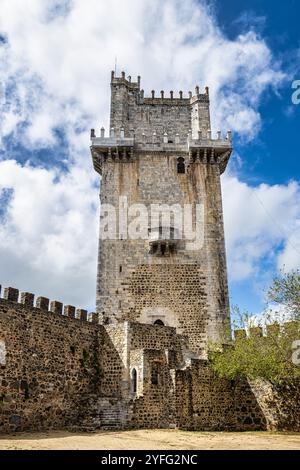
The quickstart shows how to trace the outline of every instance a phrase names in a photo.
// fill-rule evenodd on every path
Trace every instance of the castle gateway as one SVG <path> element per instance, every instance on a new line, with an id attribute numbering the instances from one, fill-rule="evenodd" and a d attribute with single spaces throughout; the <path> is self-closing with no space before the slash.
<path id="1" fill-rule="evenodd" d="M 188 337 L 191 349 L 201 356 L 205 356 L 207 340 L 219 340 L 224 331 L 224 323 L 228 324 L 229 312 L 220 175 L 225 170 L 232 148 L 230 132 L 224 139 L 219 131 L 214 135 L 211 130 L 209 95 L 208 87 L 202 94 L 197 86 L 194 93 L 184 97 L 182 91 L 176 97 L 172 90 L 167 97 L 162 90 L 158 97 L 153 90 L 150 97 L 146 97 L 140 87 L 140 76 L 135 83 L 123 73 L 120 78 L 111 73 L 111 99 L 110 128 L 107 137 L 102 127 L 99 137 L 91 130 L 91 150 L 95 170 L 101 174 L 101 185 L 100 196 L 102 208 L 98 263 L 97 296 L 97 310 L 104 325 L 126 320 L 142 323 L 176 327 L 177 332 Z M 135 216 L 138 220 L 137 227 L 132 227 Z"/>

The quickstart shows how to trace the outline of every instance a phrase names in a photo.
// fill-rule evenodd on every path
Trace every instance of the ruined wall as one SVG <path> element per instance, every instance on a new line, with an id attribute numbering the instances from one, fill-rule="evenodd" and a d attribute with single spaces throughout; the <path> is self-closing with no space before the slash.
<path id="1" fill-rule="evenodd" d="M 176 426 L 174 402 L 174 372 L 169 366 L 167 356 L 164 351 L 158 350 L 143 350 L 143 357 L 142 395 L 136 397 L 133 403 L 132 418 L 129 424 L 130 427 L 139 428 L 167 428 Z"/>
<path id="2" fill-rule="evenodd" d="M 249 385 L 265 417 L 267 430 L 293 431 L 300 432 L 300 381 L 292 387 L 287 384 L 272 385 L 268 381 L 261 379 L 254 380 L 249 380 Z"/>

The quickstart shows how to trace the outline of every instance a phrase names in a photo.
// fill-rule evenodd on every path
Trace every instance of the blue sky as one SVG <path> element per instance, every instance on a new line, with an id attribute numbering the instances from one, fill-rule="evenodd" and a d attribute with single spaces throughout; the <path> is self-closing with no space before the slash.
<path id="1" fill-rule="evenodd" d="M 291 82 L 300 77 L 300 58 L 299 53 L 300 41 L 299 24 L 300 4 L 295 0 L 288 0 L 284 2 L 276 2 L 269 0 L 244 0 L 240 2 L 229 0 L 217 1 L 217 16 L 222 28 L 229 37 L 233 38 L 242 32 L 253 28 L 262 35 L 278 60 L 282 62 L 283 68 L 288 74 L 288 78 L 279 91 L 278 95 L 267 91 L 261 102 L 260 111 L 263 121 L 263 127 L 260 133 L 254 141 L 243 146 L 238 145 L 235 149 L 239 152 L 243 151 L 244 159 L 244 170 L 243 177 L 252 183 L 266 182 L 272 184 L 285 183 L 292 178 L 299 178 L 299 161 L 297 157 L 297 143 L 299 128 L 300 108 L 291 104 Z M 289 158 L 287 163 L 285 160 L 285 156 Z"/>
<path id="2" fill-rule="evenodd" d="M 264 291 L 276 271 L 284 266 L 290 270 L 300 266 L 300 196 L 298 139 L 300 118 L 300 106 L 293 105 L 291 100 L 293 79 L 300 79 L 299 1 L 291 0 L 283 2 L 218 0 L 211 2 L 196 0 L 143 0 L 90 1 L 89 8 L 83 0 L 0 0 L 0 66 L 2 79 L 0 93 L 0 283 L 13 286 L 79 306 L 94 308 L 97 253 L 98 209 L 98 179 L 92 167 L 89 151 L 89 129 L 108 125 L 110 71 L 117 57 L 119 72 L 123 69 L 134 78 L 140 73 L 146 94 L 152 89 L 183 90 L 185 94 L 197 84 L 210 87 L 213 129 L 233 130 L 235 150 L 226 173 L 222 178 L 228 266 L 231 302 L 256 313 L 264 308 Z"/>
<path id="3" fill-rule="evenodd" d="M 235 143 L 235 152 L 242 157 L 242 167 L 238 170 L 239 178 L 253 186 L 265 183 L 272 185 L 285 184 L 292 180 L 300 180 L 300 169 L 298 141 L 300 122 L 300 106 L 293 105 L 291 101 L 291 83 L 300 76 L 300 56 L 299 51 L 300 41 L 299 26 L 300 4 L 295 0 L 288 0 L 284 2 L 276 2 L 269 0 L 244 0 L 240 2 L 232 0 L 223 0 L 216 2 L 217 17 L 221 27 L 228 37 L 233 39 L 242 32 L 252 29 L 260 33 L 287 74 L 287 79 L 275 94 L 267 90 L 260 104 L 260 112 L 262 120 L 262 127 L 259 133 L 253 141 L 244 143 L 237 139 Z M 266 276 L 267 280 L 258 286 L 259 280 L 248 280 L 238 282 L 230 281 L 230 291 L 232 302 L 238 304 L 251 311 L 259 311 L 263 303 L 260 293 L 266 290 L 269 282 L 269 276 Z M 262 257 L 259 262 L 261 270 L 272 273 L 277 267 L 274 261 L 274 255 L 270 257 Z M 266 208 L 266 217 L 280 234 L 289 233 L 289 229 L 270 214 Z M 296 232 L 292 241 L 291 250 L 299 260 L 299 242 L 300 232 Z M 279 243 L 274 246 L 274 251 L 278 253 L 283 247 L 283 242 Z M 264 200 L 258 200 L 257 204 L 262 205 Z"/>

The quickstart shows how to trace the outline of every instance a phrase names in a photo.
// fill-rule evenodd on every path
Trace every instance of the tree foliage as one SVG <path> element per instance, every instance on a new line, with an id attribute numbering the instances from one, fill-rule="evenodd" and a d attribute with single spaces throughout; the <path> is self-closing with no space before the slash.
<path id="1" fill-rule="evenodd" d="M 274 277 L 273 282 L 269 289 L 267 294 L 267 298 L 268 302 L 278 304 L 285 307 L 290 314 L 294 320 L 300 320 L 300 270 L 296 270 L 289 273 L 282 271 L 276 276 Z"/>
<path id="2" fill-rule="evenodd" d="M 251 378 L 264 378 L 273 383 L 299 383 L 300 377 L 300 322 L 299 318 L 300 304 L 300 274 L 298 270 L 291 273 L 281 273 L 275 277 L 268 291 L 268 302 L 284 305 L 292 321 L 282 324 L 276 320 L 276 312 L 267 311 L 262 319 L 267 325 L 267 336 L 261 336 L 258 330 L 253 330 L 247 337 L 237 333 L 234 342 L 225 345 L 210 344 L 209 358 L 213 368 L 219 375 L 231 379 L 243 376 L 247 376 Z M 251 315 L 247 313 L 242 313 L 236 307 L 234 312 L 239 329 L 251 326 Z"/>

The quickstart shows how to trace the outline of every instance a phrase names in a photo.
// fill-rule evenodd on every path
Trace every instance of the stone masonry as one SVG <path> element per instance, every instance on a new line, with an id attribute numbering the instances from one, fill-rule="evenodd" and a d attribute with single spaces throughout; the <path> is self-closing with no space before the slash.
<path id="1" fill-rule="evenodd" d="M 206 357 L 208 341 L 227 341 L 226 330 L 229 315 L 220 178 L 231 152 L 231 136 L 212 138 L 209 110 L 209 92 L 207 87 L 202 95 L 197 87 L 186 99 L 181 91 L 178 98 L 174 94 L 146 97 L 140 87 L 140 78 L 135 82 L 112 74 L 111 127 L 107 138 L 102 128 L 99 137 L 91 130 L 93 167 L 101 174 L 101 203 L 119 206 L 120 196 L 128 205 L 137 204 L 149 207 L 152 203 L 178 205 L 202 203 L 204 230 L 203 244 L 191 249 L 187 238 L 166 236 L 166 228 L 175 235 L 174 219 L 166 226 L 151 227 L 149 239 L 129 238 L 119 223 L 115 237 L 99 240 L 99 260 L 97 284 L 97 312 L 93 313 L 41 297 L 9 287 L 4 289 L 0 302 L 0 433 L 56 429 L 82 430 L 144 428 L 180 428 L 188 430 L 299 430 L 300 395 L 291 394 L 284 386 L 277 388 L 263 381 L 221 379 L 212 370 Z"/>
<path id="2" fill-rule="evenodd" d="M 231 152 L 231 133 L 224 139 L 219 131 L 213 139 L 211 130 L 208 87 L 203 94 L 196 86 L 194 96 L 190 91 L 188 99 L 180 92 L 176 98 L 171 90 L 169 98 L 161 91 L 159 96 L 146 97 L 140 87 L 140 77 L 135 83 L 124 75 L 117 77 L 112 72 L 111 83 L 110 135 L 106 137 L 103 127 L 98 137 L 91 131 L 91 149 L 95 170 L 101 174 L 101 203 L 119 207 L 120 197 L 126 197 L 128 205 L 142 204 L 150 210 L 150 204 L 163 204 L 180 206 L 201 204 L 204 208 L 204 243 L 200 248 L 189 249 L 187 239 L 174 240 L 172 244 L 159 233 L 157 238 L 159 242 L 155 253 L 149 240 L 137 239 L 133 240 L 125 235 L 119 226 L 114 239 L 99 240 L 99 252 L 97 290 L 97 311 L 103 324 L 127 320 L 151 324 L 158 319 L 165 325 L 176 327 L 178 332 L 188 336 L 193 350 L 205 358 L 207 340 L 218 340 L 223 332 L 223 326 L 229 317 L 229 312 L 220 177 L 225 168 Z"/>
<path id="3" fill-rule="evenodd" d="M 127 321 L 103 325 L 99 324 L 96 314 L 88 314 L 85 310 L 63 305 L 56 301 L 50 303 L 45 297 L 38 297 L 35 302 L 33 294 L 19 293 L 17 289 L 7 288 L 0 300 L 0 433 L 56 429 L 93 431 L 99 429 L 152 428 L 180 428 L 190 430 L 252 430 L 265 429 L 300 430 L 299 414 L 300 395 L 291 394 L 284 386 L 277 389 L 267 382 L 242 380 L 234 381 L 219 378 L 211 369 L 208 362 L 197 358 L 189 348 L 188 338 L 177 333 L 174 327 L 163 326 Z"/>

